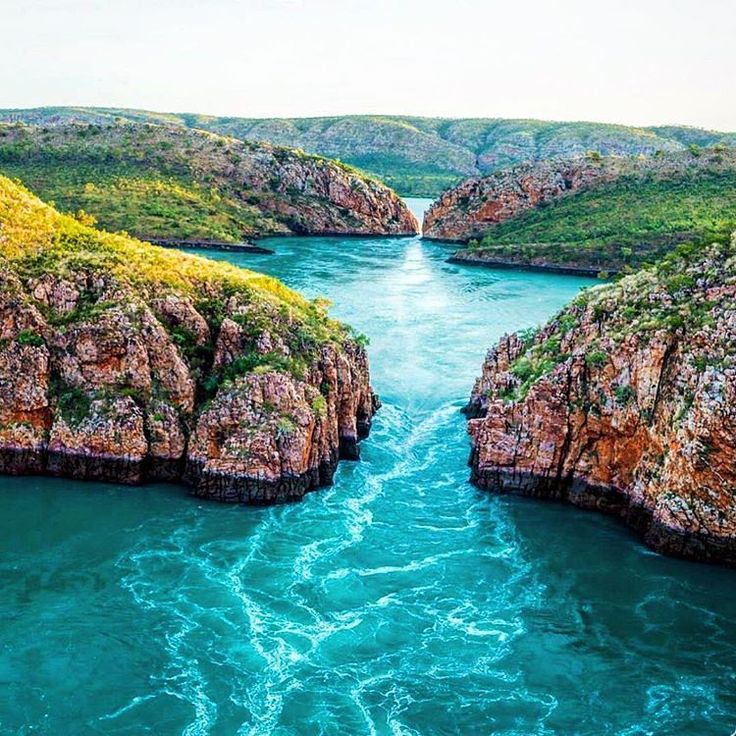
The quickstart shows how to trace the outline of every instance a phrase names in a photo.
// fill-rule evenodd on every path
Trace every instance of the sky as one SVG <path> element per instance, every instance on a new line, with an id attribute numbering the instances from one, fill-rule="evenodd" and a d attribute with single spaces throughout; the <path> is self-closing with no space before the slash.
<path id="1" fill-rule="evenodd" d="M 387 0 L 0 0 L 0 108 L 69 105 L 103 106 L 252 117 L 303 116 L 350 114 L 402 114 L 457 117 L 514 117 L 612 122 L 640 125 L 677 123 L 736 132 L 736 0 Z"/>

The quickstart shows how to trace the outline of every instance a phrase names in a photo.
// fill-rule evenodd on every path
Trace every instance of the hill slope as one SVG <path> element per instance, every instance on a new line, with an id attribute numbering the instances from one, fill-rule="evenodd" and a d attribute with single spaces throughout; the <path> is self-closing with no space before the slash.
<path id="1" fill-rule="evenodd" d="M 224 501 L 263 503 L 299 498 L 310 489 L 330 482 L 339 457 L 357 458 L 357 441 L 368 432 L 376 403 L 370 387 L 365 351 L 345 327 L 329 319 L 320 302 L 308 302 L 272 278 L 213 261 L 151 246 L 123 236 L 100 232 L 60 214 L 5 177 L 0 177 L 0 473 L 38 473 L 130 483 L 151 479 L 186 480 L 198 495 Z"/>
<path id="2" fill-rule="evenodd" d="M 488 490 L 559 499 L 620 516 L 655 549 L 670 554 L 736 566 L 736 263 L 736 240 L 707 247 L 683 246 L 657 264 L 610 285 L 588 289 L 538 333 L 507 336 L 488 355 L 469 404 L 473 481 Z"/>
<path id="3" fill-rule="evenodd" d="M 647 159 L 586 157 L 524 165 L 481 179 L 472 179 L 447 192 L 426 213 L 423 229 L 426 237 L 471 242 L 471 247 L 456 254 L 455 259 L 494 265 L 519 265 L 599 272 L 628 270 L 659 257 L 680 241 L 703 241 L 736 229 L 736 151 L 704 149 L 696 155 L 689 153 L 668 154 Z"/>
<path id="4" fill-rule="evenodd" d="M 99 126 L 79 124 L 46 127 L 0 124 L 0 173 L 19 179 L 41 197 L 68 213 L 81 209 L 93 215 L 101 226 L 112 231 L 124 230 L 144 238 L 238 242 L 248 237 L 273 234 L 410 234 L 416 231 L 416 222 L 401 200 L 385 186 L 339 163 L 266 144 L 247 143 L 204 132 L 168 126 L 129 124 Z"/>
<path id="5" fill-rule="evenodd" d="M 344 161 L 374 174 L 404 195 L 437 196 L 445 189 L 470 176 L 479 176 L 529 160 L 541 160 L 584 153 L 592 149 L 603 154 L 629 155 L 681 150 L 691 145 L 712 146 L 721 143 L 736 145 L 736 133 L 724 133 L 680 126 L 641 128 L 597 123 L 502 119 L 498 118 L 479 119 L 424 118 L 408 116 L 350 116 L 315 118 L 255 119 L 187 114 L 172 114 L 113 108 L 39 108 L 27 110 L 0 110 L 0 120 L 47 124 L 69 121 L 108 123 L 120 118 L 140 122 L 152 122 L 195 127 L 243 139 L 264 141 L 294 147 Z"/>

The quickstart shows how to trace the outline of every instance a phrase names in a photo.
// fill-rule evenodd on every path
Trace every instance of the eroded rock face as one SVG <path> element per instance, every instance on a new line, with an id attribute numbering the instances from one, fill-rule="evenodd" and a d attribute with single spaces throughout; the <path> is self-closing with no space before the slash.
<path id="1" fill-rule="evenodd" d="M 610 180 L 617 176 L 617 169 L 586 158 L 577 158 L 565 161 L 539 162 L 525 164 L 499 172 L 487 177 L 472 178 L 445 192 L 430 208 L 425 215 L 423 226 L 423 237 L 462 242 L 481 236 L 493 225 L 512 218 L 521 212 L 531 209 L 561 195 Z"/>
<path id="2" fill-rule="evenodd" d="M 724 244 L 697 255 L 671 256 L 657 267 L 628 277 L 614 285 L 588 290 L 535 336 L 508 336 L 489 352 L 469 402 L 472 480 L 488 490 L 559 499 L 620 516 L 654 549 L 677 556 L 736 566 L 736 248 Z"/>
<path id="3" fill-rule="evenodd" d="M 298 499 L 308 491 L 331 482 L 339 458 L 358 458 L 357 441 L 367 434 L 377 401 L 371 390 L 366 354 L 354 341 L 328 342 L 298 353 L 288 343 L 289 317 L 237 295 L 224 301 L 225 316 L 220 323 L 197 309 L 191 298 L 172 293 L 149 300 L 109 278 L 98 278 L 81 271 L 72 279 L 46 275 L 26 283 L 4 268 L 0 290 L 0 473 L 44 473 L 73 478 L 132 483 L 153 479 L 188 481 L 197 495 L 222 501 L 268 503 Z"/>
<path id="4" fill-rule="evenodd" d="M 306 380 L 299 381 L 283 374 L 271 373 L 252 375 L 238 379 L 219 393 L 199 418 L 191 438 L 187 460 L 187 478 L 195 485 L 195 493 L 220 500 L 261 503 L 295 500 L 314 488 L 330 483 L 339 458 L 355 459 L 359 457 L 358 440 L 367 435 L 377 402 L 369 387 L 366 357 L 362 350 L 353 344 L 344 354 L 326 346 L 310 369 Z"/>
<path id="5" fill-rule="evenodd" d="M 19 185 L 0 175 L 0 474 L 44 473 L 73 478 L 139 483 L 147 479 L 186 480 L 198 495 L 226 501 L 265 503 L 299 498 L 307 491 L 330 482 L 339 458 L 358 458 L 358 440 L 367 434 L 378 401 L 371 391 L 366 352 L 349 328 L 329 318 L 322 300 L 308 301 L 271 277 L 210 260 L 151 246 L 121 234 L 106 233 L 53 210 Z"/>
<path id="6" fill-rule="evenodd" d="M 419 223 L 400 198 L 390 189 L 378 181 L 362 177 L 350 170 L 325 159 L 288 154 L 263 144 L 263 153 L 255 160 L 259 166 L 252 166 L 246 175 L 250 185 L 267 192 L 270 185 L 278 196 L 261 198 L 260 206 L 288 226 L 289 231 L 299 234 L 413 235 L 419 232 Z"/>
<path id="7" fill-rule="evenodd" d="M 655 177 L 681 179 L 685 185 L 688 177 L 701 172 L 717 172 L 732 170 L 736 163 L 733 153 L 719 150 L 707 155 L 692 155 L 688 153 L 672 153 L 655 157 L 641 158 L 590 155 L 525 163 L 482 177 L 470 178 L 443 193 L 424 215 L 423 235 L 428 238 L 459 242 L 465 242 L 493 233 L 493 226 L 512 219 L 526 211 L 541 207 L 561 197 L 568 196 L 580 191 L 596 188 L 623 177 L 642 178 Z"/>

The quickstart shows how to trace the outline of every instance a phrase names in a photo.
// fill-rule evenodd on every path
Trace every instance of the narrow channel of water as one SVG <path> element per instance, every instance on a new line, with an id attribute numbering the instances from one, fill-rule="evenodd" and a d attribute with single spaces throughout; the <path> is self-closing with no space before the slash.
<path id="1" fill-rule="evenodd" d="M 334 487 L 311 494 L 300 504 L 260 510 L 201 503 L 173 485 L 130 488 L 44 479 L 0 479 L 0 734 L 425 734 L 587 734 L 728 736 L 736 726 L 736 601 L 733 572 L 664 558 L 647 551 L 616 521 L 561 505 L 483 494 L 468 484 L 466 427 L 460 412 L 487 348 L 504 332 L 541 323 L 589 281 L 561 276 L 446 265 L 447 247 L 415 239 L 296 239 L 271 240 L 274 256 L 211 255 L 277 276 L 304 293 L 332 298 L 335 313 L 369 336 L 374 384 L 384 403 L 359 464 L 341 464 Z"/>

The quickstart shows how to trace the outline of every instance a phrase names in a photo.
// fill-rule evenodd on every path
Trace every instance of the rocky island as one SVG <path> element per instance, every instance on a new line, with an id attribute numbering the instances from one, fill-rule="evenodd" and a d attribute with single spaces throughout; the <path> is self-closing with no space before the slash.
<path id="1" fill-rule="evenodd" d="M 45 126 L 0 123 L 0 173 L 18 179 L 40 197 L 67 213 L 85 212 L 106 230 L 128 232 L 139 238 L 179 244 L 235 244 L 251 238 L 272 235 L 414 235 L 418 230 L 418 223 L 400 198 L 386 186 L 346 165 L 317 156 L 264 143 L 246 142 L 202 131 L 161 125 L 112 122 L 104 125 L 76 124 Z"/>
<path id="2" fill-rule="evenodd" d="M 657 259 L 679 243 L 693 241 L 702 243 L 728 233 L 736 227 L 736 153 L 726 148 L 694 149 L 687 152 L 660 154 L 650 157 L 603 157 L 594 153 L 569 159 L 526 163 L 483 178 L 470 179 L 444 193 L 427 212 L 423 225 L 424 237 L 469 244 L 453 256 L 453 261 L 497 267 L 518 266 L 585 274 L 628 272 Z"/>
<path id="3" fill-rule="evenodd" d="M 736 250 L 736 239 L 726 239 L 708 246 L 683 245 L 650 267 L 612 284 L 588 289 L 540 330 L 506 336 L 488 354 L 466 410 L 470 418 L 472 481 L 492 491 L 563 500 L 620 517 L 654 549 L 670 555 L 736 566 Z"/>
<path id="4" fill-rule="evenodd" d="M 261 504 L 296 499 L 315 487 L 330 483 L 339 458 L 357 458 L 359 440 L 367 434 L 378 402 L 370 387 L 367 359 L 360 337 L 328 317 L 321 301 L 307 301 L 272 278 L 221 263 L 158 248 L 123 235 L 107 234 L 50 208 L 18 184 L 0 176 L 0 473 L 39 474 L 130 483 L 153 479 L 186 481 L 197 495 L 218 500 Z"/>

